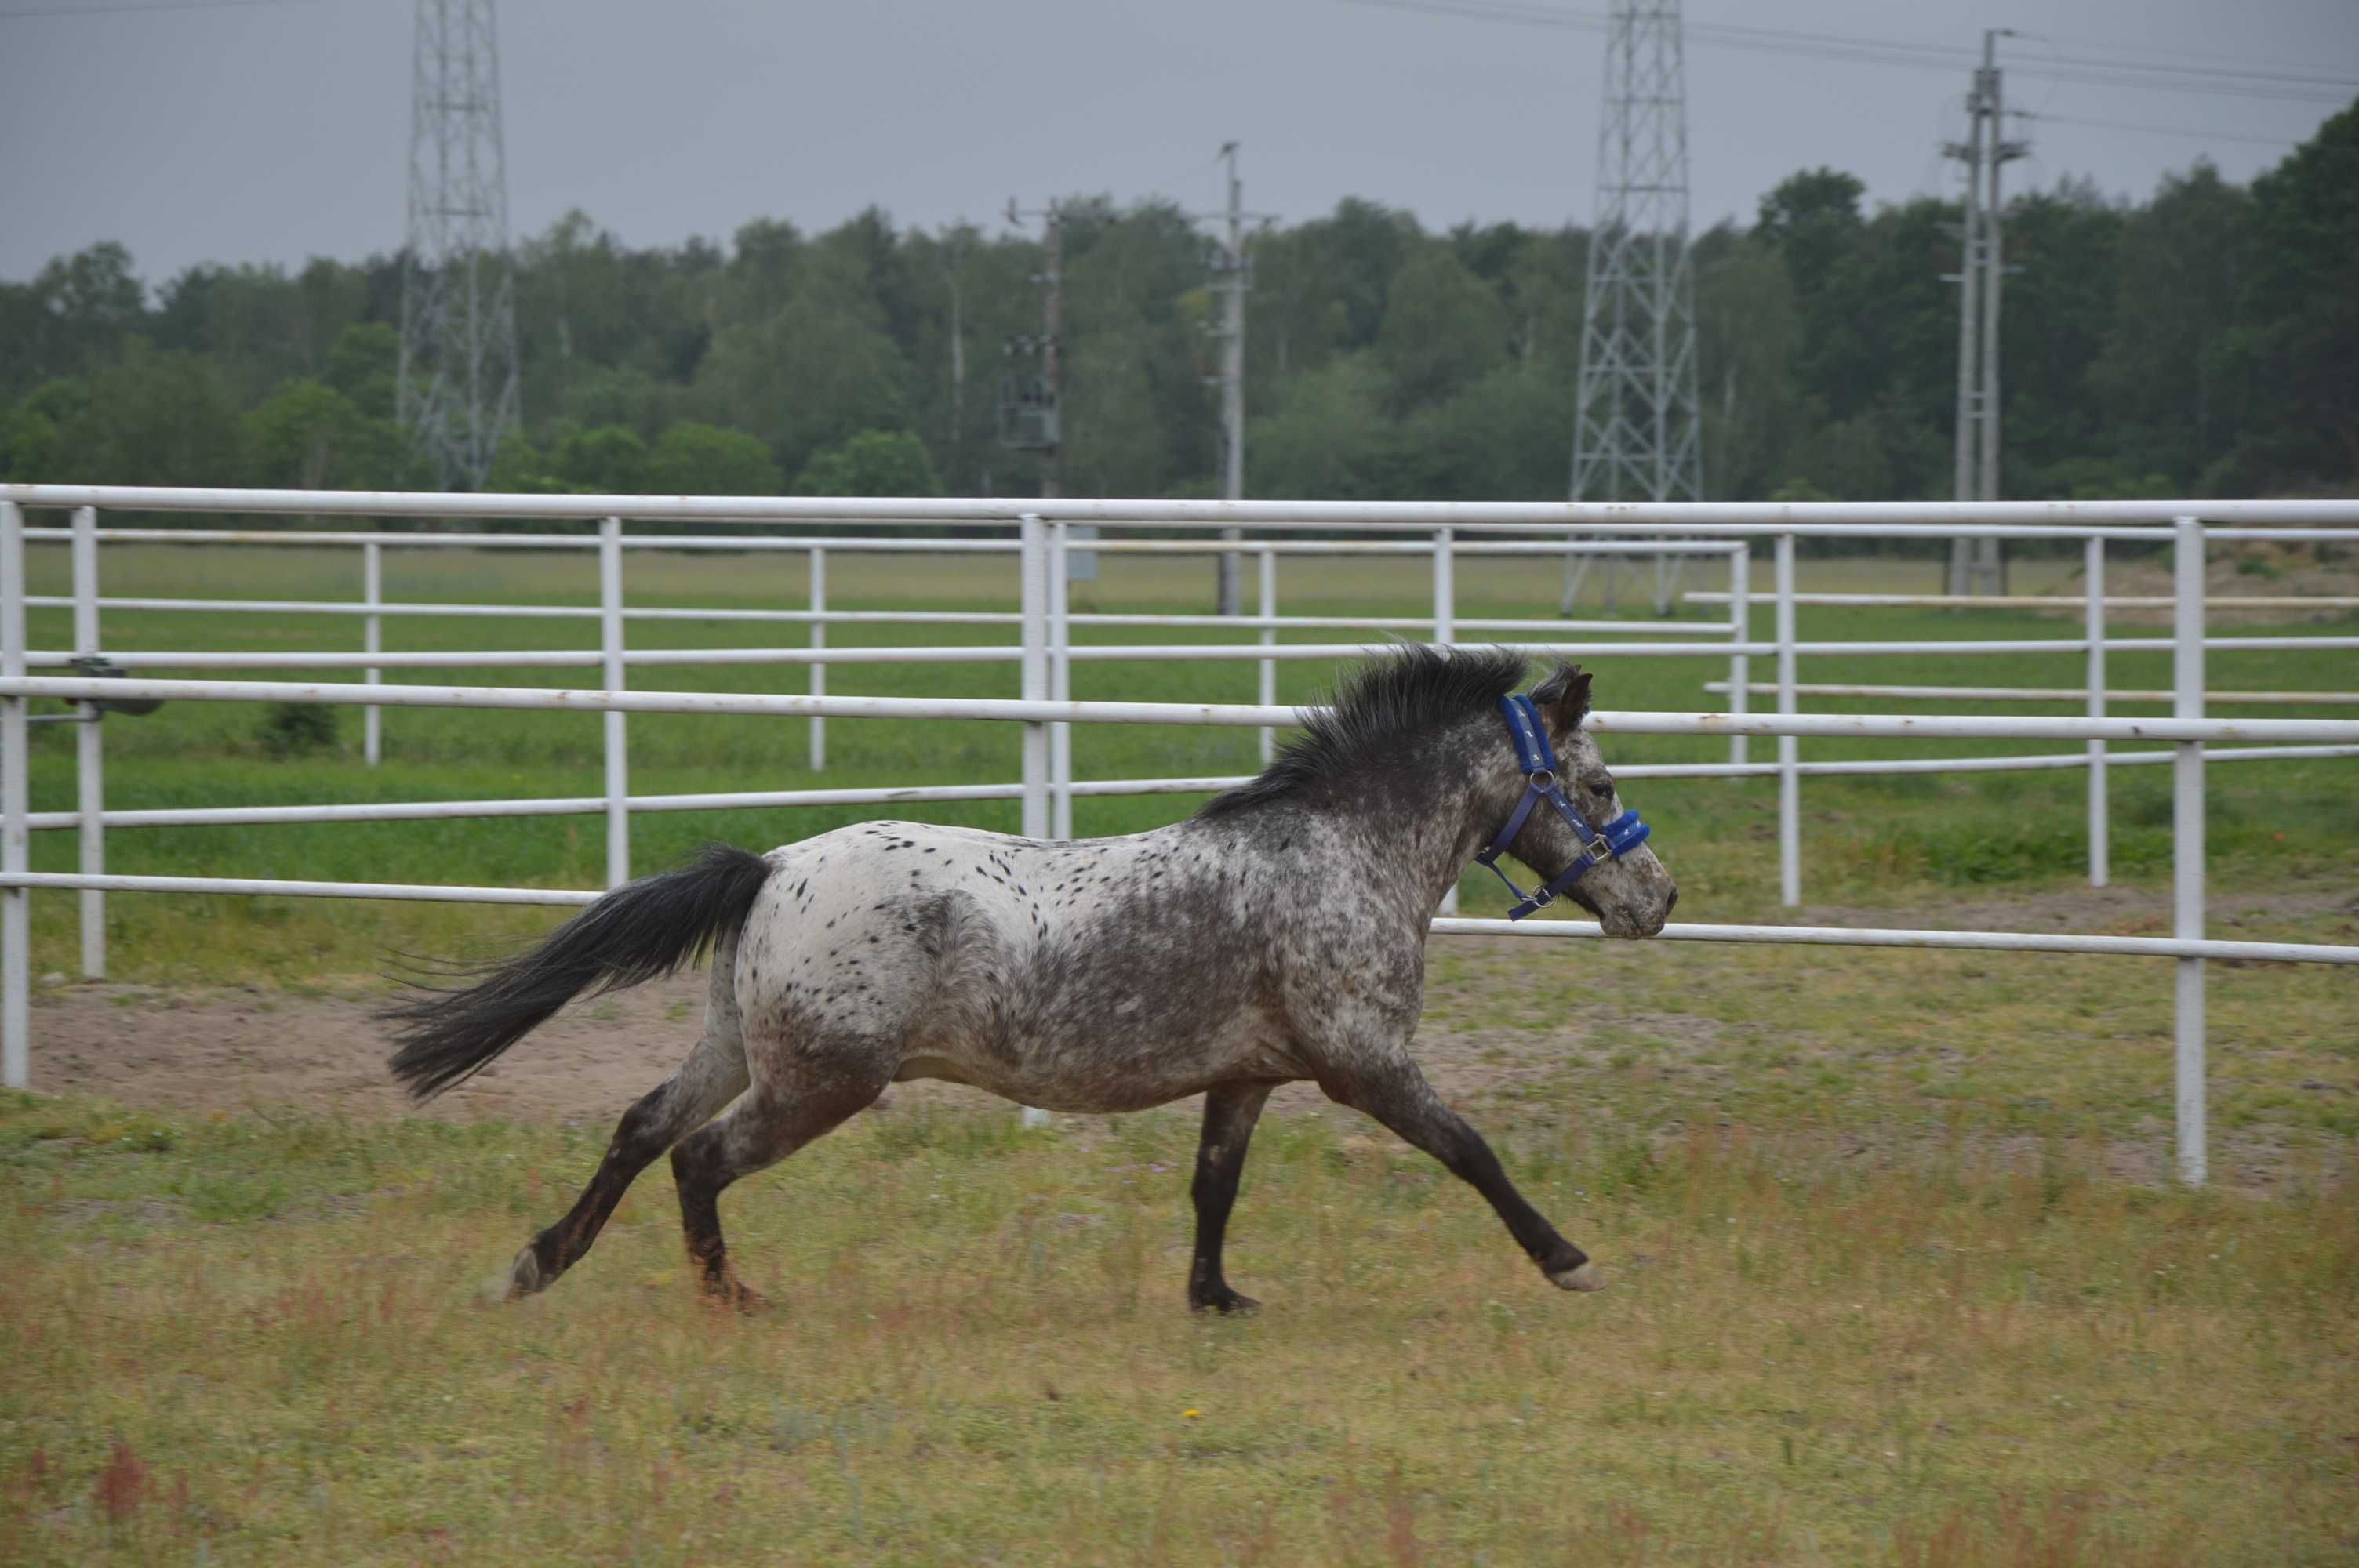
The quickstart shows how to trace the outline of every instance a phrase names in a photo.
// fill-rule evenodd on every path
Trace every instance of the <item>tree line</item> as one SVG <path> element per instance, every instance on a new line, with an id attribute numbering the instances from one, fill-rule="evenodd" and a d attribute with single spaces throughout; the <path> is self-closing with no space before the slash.
<path id="1" fill-rule="evenodd" d="M 1034 493 L 1038 460 L 999 446 L 994 421 L 1007 340 L 1039 330 L 1039 241 L 969 226 L 902 230 L 875 209 L 821 234 L 763 218 L 719 243 L 632 249 L 577 211 L 516 246 L 515 289 L 525 421 L 500 449 L 491 489 L 735 493 Z M 2071 179 L 2011 198 L 2007 207 L 2003 492 L 2024 498 L 2348 492 L 2359 487 L 2359 103 L 2246 187 L 2200 162 L 2134 203 Z M 1405 211 L 1353 200 L 1254 240 L 1247 350 L 1247 493 L 1268 497 L 1538 499 L 1566 494 L 1588 233 L 1499 223 L 1430 231 Z M 122 245 L 101 243 L 0 288 L 0 474 L 16 481 L 364 489 L 431 483 L 396 421 L 400 259 L 191 266 L 151 290 Z M 1796 173 L 1763 198 L 1754 223 L 1712 228 L 1694 243 L 1705 494 L 1721 499 L 1946 497 L 1957 352 L 1955 204 L 1924 198 L 1867 209 L 1859 179 L 1826 168 Z M 1065 488 L 1071 495 L 1210 495 L 1217 463 L 1216 341 L 1205 235 L 1173 203 L 1068 202 L 1064 232 Z"/>

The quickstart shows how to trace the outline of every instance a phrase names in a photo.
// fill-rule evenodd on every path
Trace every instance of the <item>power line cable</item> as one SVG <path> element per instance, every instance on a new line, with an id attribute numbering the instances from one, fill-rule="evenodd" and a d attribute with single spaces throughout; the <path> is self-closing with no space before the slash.
<path id="1" fill-rule="evenodd" d="M 2158 91 L 2184 92 L 2338 105 L 2359 88 L 2359 78 L 2211 67 L 2154 65 L 2080 56 L 2047 56 L 2010 64 L 2010 70 L 2042 79 Z M 1683 31 L 1690 44 L 1869 64 L 1948 70 L 1979 63 L 1976 51 L 1959 46 L 1727 24 L 1688 23 Z M 1515 4 L 1508 0 L 1344 0 L 1345 4 L 1497 23 L 1592 32 L 1605 31 L 1612 20 L 1603 14 Z"/>
<path id="2" fill-rule="evenodd" d="M 2292 149 L 2307 146 L 2309 151 L 2344 157 L 2359 157 L 2359 148 L 2322 144 L 2307 144 L 2298 136 L 2261 136 L 2221 131 L 2141 124 L 2023 111 L 2016 112 L 2025 118 L 2047 120 L 2055 123 L 2136 133 L 2214 141 L 2235 142 Z"/>
<path id="3" fill-rule="evenodd" d="M 133 3 L 88 5 L 67 5 L 24 9 L 0 9 L 0 20 L 92 16 L 113 15 L 190 12 L 315 5 L 318 0 L 136 0 Z"/>
<path id="4" fill-rule="evenodd" d="M 2016 37 L 2032 41 L 2133 55 L 2146 55 L 2157 58 L 2202 61 L 2211 64 L 2240 64 L 2295 70 L 2310 70 L 2315 68 L 2315 62 L 2281 58 L 2224 55 L 2215 50 L 2139 44 L 2117 39 L 2104 39 L 2053 35 L 2042 32 L 2017 31 Z"/>
<path id="5" fill-rule="evenodd" d="M 2269 136 L 2189 127 L 2159 125 L 2054 114 L 2044 111 L 2017 111 L 2019 117 L 2066 124 L 2198 139 L 2234 142 L 2284 147 L 2297 146 L 2302 138 L 2295 136 Z"/>

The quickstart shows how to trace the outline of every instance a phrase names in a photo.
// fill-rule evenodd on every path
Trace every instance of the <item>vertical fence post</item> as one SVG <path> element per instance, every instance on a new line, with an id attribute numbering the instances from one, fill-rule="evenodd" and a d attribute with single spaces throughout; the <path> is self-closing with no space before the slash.
<path id="1" fill-rule="evenodd" d="M 625 715 L 611 709 L 603 714 L 603 745 L 608 888 L 619 887 L 630 879 Z M 620 517 L 608 517 L 601 522 L 600 563 L 601 615 L 603 686 L 608 692 L 620 692 L 625 687 L 623 568 Z"/>
<path id="2" fill-rule="evenodd" d="M 2088 643 L 2085 671 L 2087 717 L 2099 719 L 2105 716 L 2107 685 L 2104 539 L 2092 536 L 2084 545 L 2085 633 Z M 2093 739 L 2087 743 L 2087 810 L 2090 885 L 2101 888 L 2109 884 L 2109 799 L 2106 742 Z"/>
<path id="3" fill-rule="evenodd" d="M 1036 514 L 1026 513 L 1021 519 L 1020 549 L 1022 643 L 1019 697 L 1027 702 L 1047 701 L 1049 693 L 1047 601 L 1048 574 L 1043 520 Z M 1049 836 L 1048 725 L 1028 720 L 1022 725 L 1022 760 L 1021 836 L 1042 840 Z"/>
<path id="4" fill-rule="evenodd" d="M 1265 545 L 1258 553 L 1259 618 L 1262 622 L 1257 639 L 1264 648 L 1277 645 L 1277 557 L 1275 550 Z M 1266 657 L 1259 662 L 1256 699 L 1262 707 L 1277 705 L 1277 661 Z M 1259 730 L 1259 759 L 1265 767 L 1274 759 L 1276 730 L 1266 726 Z"/>
<path id="5" fill-rule="evenodd" d="M 1019 665 L 1021 699 L 1027 701 L 1046 701 L 1049 687 L 1049 631 L 1050 567 L 1043 521 L 1038 514 L 1026 513 L 1021 517 L 1019 562 L 1022 649 Z M 1039 839 L 1050 837 L 1050 725 L 1028 720 L 1022 725 L 1022 775 L 1021 833 L 1024 838 Z M 1047 1127 L 1051 1118 L 1045 1109 L 1026 1105 L 1021 1110 L 1020 1124 L 1027 1128 Z"/>
<path id="6" fill-rule="evenodd" d="M 82 703 L 82 722 L 75 726 L 77 751 L 78 867 L 85 876 L 104 873 L 103 766 L 101 714 L 95 703 Z M 71 570 L 73 599 L 73 651 L 79 656 L 97 655 L 101 647 L 96 508 L 82 506 L 72 513 Z M 104 892 L 87 888 L 79 893 L 79 926 L 82 978 L 87 981 L 105 979 Z"/>
<path id="7" fill-rule="evenodd" d="M 1432 576 L 1434 641 L 1439 643 L 1451 643 L 1455 640 L 1454 610 L 1454 578 L 1453 531 L 1448 528 L 1435 529 L 1432 541 Z"/>
<path id="8" fill-rule="evenodd" d="M 814 546 L 809 551 L 809 592 L 810 615 L 810 647 L 822 651 L 827 645 L 826 625 L 823 618 L 827 606 L 826 585 L 826 553 L 823 547 Z M 810 719 L 809 739 L 810 770 L 815 773 L 824 772 L 826 753 L 824 718 L 815 713 Z M 809 692 L 813 697 L 823 697 L 826 692 L 826 666 L 815 659 L 809 669 Z"/>
<path id="9" fill-rule="evenodd" d="M 1781 716 L 1796 713 L 1796 672 L 1795 535 L 1782 533 L 1775 539 L 1775 571 L 1777 708 Z M 1800 904 L 1800 864 L 1799 739 L 1791 734 L 1777 737 L 1777 760 L 1779 771 L 1778 830 L 1781 903 L 1788 908 Z"/>
<path id="10" fill-rule="evenodd" d="M 10 887 L 0 891 L 0 1085 L 23 1089 L 29 1084 L 29 934 L 27 889 Z M 15 695 L 0 700 L 0 871 L 21 872 L 28 870 L 28 776 L 27 698 Z M 24 525 L 22 511 L 14 503 L 0 500 L 0 676 L 17 679 L 27 673 Z"/>
<path id="11" fill-rule="evenodd" d="M 1455 642 L 1455 610 L 1453 531 L 1448 528 L 1435 529 L 1432 540 L 1432 571 L 1434 642 L 1445 645 Z M 1437 908 L 1443 916 L 1456 916 L 1459 912 L 1459 888 L 1452 881 Z"/>
<path id="12" fill-rule="evenodd" d="M 376 541 L 367 541 L 363 544 L 364 602 L 369 609 L 364 619 L 364 652 L 373 654 L 383 652 L 381 615 L 376 611 L 383 601 L 382 573 L 382 546 Z M 378 766 L 382 753 L 382 708 L 371 704 L 364 708 L 364 758 L 365 766 Z M 364 670 L 364 683 L 372 686 L 381 684 L 382 671 L 374 665 Z"/>
<path id="13" fill-rule="evenodd" d="M 1060 520 L 1050 525 L 1048 557 L 1049 589 L 1047 599 L 1050 700 L 1060 702 L 1071 701 L 1071 676 L 1068 558 L 1068 524 Z M 1071 724 L 1060 721 L 1049 726 L 1051 803 L 1050 836 L 1060 840 L 1072 838 L 1072 791 Z M 1231 584 L 1233 588 L 1234 559 L 1231 558 Z"/>
<path id="14" fill-rule="evenodd" d="M 1750 641 L 1750 546 L 1741 543 L 1729 558 L 1730 625 L 1734 643 L 1741 644 Z M 1744 715 L 1749 710 L 1749 656 L 1740 652 L 1730 654 L 1730 693 L 1726 710 L 1733 715 Z M 1740 733 L 1730 739 L 1730 762 L 1742 766 L 1747 762 L 1747 737 Z"/>
<path id="15" fill-rule="evenodd" d="M 2175 959 L 2175 1091 L 2178 1168 L 2182 1182 L 2201 1185 L 2207 1179 L 2204 960 L 2199 958 Z M 2174 936 L 2200 940 L 2205 935 L 2206 844 L 2204 758 L 2201 741 L 2178 742 L 2173 763 Z M 2205 542 L 2201 523 L 2183 516 L 2175 522 L 2174 718 L 2197 720 L 2204 717 Z"/>

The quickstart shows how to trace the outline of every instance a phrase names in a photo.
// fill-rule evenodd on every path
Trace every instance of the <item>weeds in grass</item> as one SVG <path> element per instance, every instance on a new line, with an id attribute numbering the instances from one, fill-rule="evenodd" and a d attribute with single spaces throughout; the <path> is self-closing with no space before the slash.
<path id="1" fill-rule="evenodd" d="M 255 735 L 265 755 L 276 759 L 310 755 L 334 748 L 337 737 L 337 711 L 330 704 L 284 702 L 266 705 Z"/>

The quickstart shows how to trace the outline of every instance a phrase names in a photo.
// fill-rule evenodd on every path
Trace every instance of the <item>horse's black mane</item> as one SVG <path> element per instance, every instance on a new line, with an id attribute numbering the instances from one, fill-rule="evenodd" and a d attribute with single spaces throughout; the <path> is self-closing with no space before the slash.
<path id="1" fill-rule="evenodd" d="M 1364 776 L 1393 760 L 1409 736 L 1495 706 L 1522 680 L 1527 665 L 1522 654 L 1496 647 L 1436 649 L 1411 643 L 1370 661 L 1343 678 L 1329 708 L 1307 714 L 1301 730 L 1256 779 L 1212 797 L 1196 815 L 1214 816 L 1294 795 L 1337 777 Z"/>

